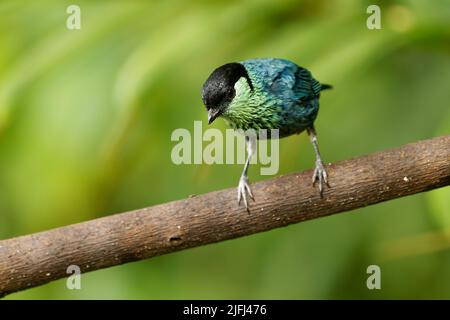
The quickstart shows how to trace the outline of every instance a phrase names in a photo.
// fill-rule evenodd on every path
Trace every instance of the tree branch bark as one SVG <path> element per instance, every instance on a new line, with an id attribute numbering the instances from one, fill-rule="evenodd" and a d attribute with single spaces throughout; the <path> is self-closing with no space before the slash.
<path id="1" fill-rule="evenodd" d="M 253 184 L 256 202 L 250 202 L 250 213 L 236 203 L 236 188 L 213 192 L 203 195 L 93 220 L 38 233 L 0 241 L 0 296 L 39 285 L 68 276 L 66 272 L 69 265 L 78 265 L 83 273 L 129 262 L 264 231 L 311 219 L 317 218 L 449 185 L 450 181 L 450 134 L 397 148 L 331 164 L 326 166 L 331 188 L 325 188 L 322 199 L 311 183 L 312 170 L 271 179 Z"/>

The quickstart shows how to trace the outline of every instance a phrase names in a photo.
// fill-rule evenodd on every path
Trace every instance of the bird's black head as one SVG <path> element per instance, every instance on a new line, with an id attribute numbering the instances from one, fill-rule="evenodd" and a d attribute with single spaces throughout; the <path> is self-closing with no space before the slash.
<path id="1" fill-rule="evenodd" d="M 253 89 L 251 81 L 245 68 L 241 63 L 228 63 L 214 70 L 203 85 L 202 96 L 202 100 L 208 111 L 208 124 L 212 123 L 215 119 L 223 113 L 234 98 L 236 93 L 234 86 L 237 81 L 242 77 L 246 78 L 249 85 Z"/>

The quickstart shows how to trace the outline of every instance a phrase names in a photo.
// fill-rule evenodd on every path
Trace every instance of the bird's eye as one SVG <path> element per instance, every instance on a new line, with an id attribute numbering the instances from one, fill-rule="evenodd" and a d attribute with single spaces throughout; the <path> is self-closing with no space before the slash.
<path id="1" fill-rule="evenodd" d="M 227 91 L 226 95 L 228 99 L 229 98 L 230 100 L 230 98 L 232 99 L 234 95 L 234 89 L 232 88 L 228 88 Z"/>

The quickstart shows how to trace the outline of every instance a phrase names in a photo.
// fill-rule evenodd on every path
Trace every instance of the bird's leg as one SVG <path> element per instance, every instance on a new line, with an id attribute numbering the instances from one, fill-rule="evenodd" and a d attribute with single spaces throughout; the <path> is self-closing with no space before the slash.
<path id="1" fill-rule="evenodd" d="M 307 128 L 307 132 L 314 149 L 316 157 L 316 161 L 315 168 L 312 179 L 313 184 L 313 186 L 317 179 L 319 182 L 319 190 L 321 197 L 322 195 L 323 189 L 323 185 L 324 183 L 328 185 L 327 174 L 323 165 L 320 154 L 318 144 L 316 133 L 314 126 L 310 126 L 312 127 Z"/>
<path id="2" fill-rule="evenodd" d="M 247 153 L 247 157 L 242 174 L 241 175 L 239 183 L 237 193 L 238 191 L 238 205 L 240 205 L 242 199 L 245 206 L 248 211 L 247 193 L 253 201 L 254 199 L 248 180 L 247 172 L 249 167 L 251 158 L 255 151 L 256 141 L 256 137 L 250 137 L 246 136 Z"/>

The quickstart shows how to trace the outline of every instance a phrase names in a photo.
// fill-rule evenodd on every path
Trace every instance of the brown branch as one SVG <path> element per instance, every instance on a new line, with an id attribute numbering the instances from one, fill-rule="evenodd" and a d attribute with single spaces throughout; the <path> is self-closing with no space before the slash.
<path id="1" fill-rule="evenodd" d="M 323 199 L 311 184 L 311 170 L 268 180 L 253 184 L 253 189 L 257 202 L 251 202 L 250 214 L 236 203 L 236 189 L 232 188 L 186 199 L 128 212 L 12 239 L 0 241 L 0 296 L 42 284 L 67 276 L 66 272 L 68 265 L 78 265 L 83 273 L 189 248 L 230 239 L 362 207 L 372 204 L 445 186 L 450 184 L 450 135 L 448 135 L 353 159 L 340 162 L 327 166 L 331 188 L 325 188 Z"/>

